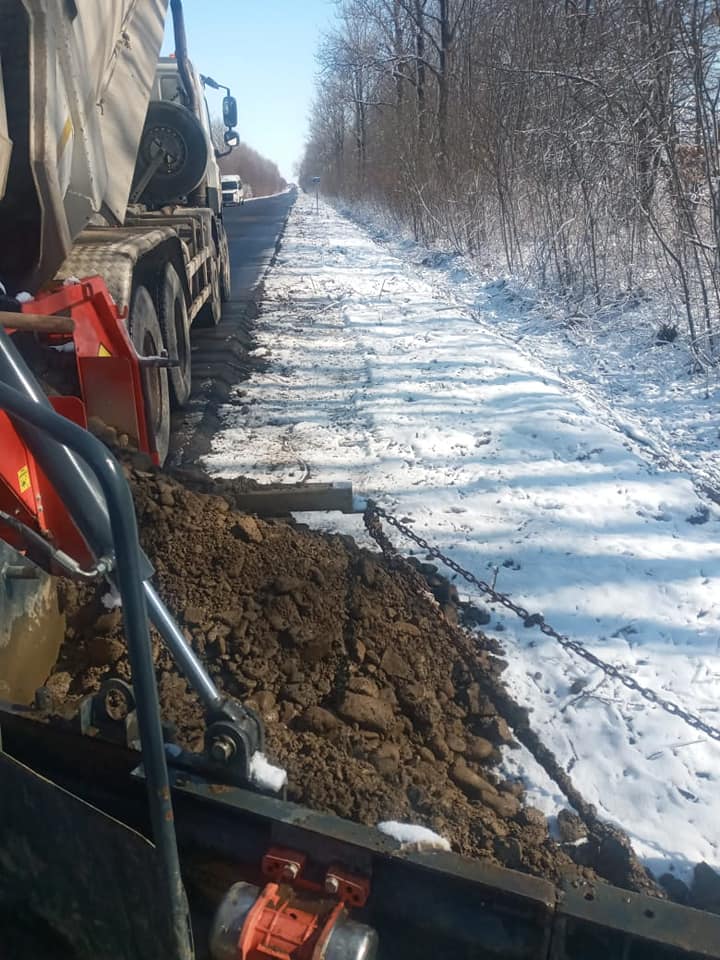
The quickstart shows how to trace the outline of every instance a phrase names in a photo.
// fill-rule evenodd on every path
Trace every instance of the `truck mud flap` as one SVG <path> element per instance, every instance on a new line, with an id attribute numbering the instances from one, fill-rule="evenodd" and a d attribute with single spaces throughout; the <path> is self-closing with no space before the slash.
<path id="1" fill-rule="evenodd" d="M 141 835 L 8 756 L 0 752 L 0 924 L 3 931 L 2 956 L 10 958 L 50 956 L 79 960 L 137 960 L 173 956 L 173 941 L 160 895 L 161 887 L 154 846 Z"/>

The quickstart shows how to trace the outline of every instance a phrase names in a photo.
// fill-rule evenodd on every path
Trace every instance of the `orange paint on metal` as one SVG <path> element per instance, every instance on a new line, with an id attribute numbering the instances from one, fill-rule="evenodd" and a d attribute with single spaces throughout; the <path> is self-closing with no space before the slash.
<path id="1" fill-rule="evenodd" d="M 31 308 L 34 313 L 69 315 L 75 324 L 72 334 L 64 339 L 74 343 L 82 399 L 89 417 L 96 417 L 130 437 L 139 450 L 150 455 L 158 463 L 157 452 L 146 417 L 142 375 L 137 353 L 128 333 L 124 314 L 119 311 L 102 278 L 95 276 L 42 293 L 20 309 Z"/>
<path id="2" fill-rule="evenodd" d="M 328 881 L 333 881 L 333 887 L 336 891 L 331 896 L 352 907 L 363 907 L 370 896 L 370 881 L 368 877 L 351 873 L 339 865 L 331 865 L 326 872 L 323 883 L 316 883 L 305 879 L 303 875 L 307 860 L 306 855 L 288 848 L 272 847 L 263 857 L 261 871 L 264 878 L 271 882 L 290 882 L 298 889 L 310 891 L 327 895 Z"/>
<path id="3" fill-rule="evenodd" d="M 345 910 L 342 903 L 329 904 L 327 899 L 300 897 L 289 887 L 270 883 L 262 891 L 247 916 L 238 940 L 238 960 L 320 960 L 333 927 Z"/>
<path id="4" fill-rule="evenodd" d="M 51 397 L 52 406 L 64 416 L 86 428 L 88 417 L 95 417 L 129 436 L 132 443 L 158 463 L 159 459 L 150 427 L 146 419 L 143 381 L 137 352 L 129 336 L 125 322 L 101 277 L 93 277 L 75 283 L 53 287 L 38 294 L 34 300 L 22 305 L 20 316 L 30 313 L 36 322 L 48 317 L 63 320 L 50 332 L 37 332 L 51 345 L 73 343 L 81 397 Z M 57 494 L 45 477 L 7 416 L 0 411 L 0 508 L 41 533 L 85 567 L 92 560 L 92 554 Z M 22 547 L 19 534 L 3 527 L 3 538 L 14 546 Z M 66 332 L 56 329 L 65 325 Z"/>

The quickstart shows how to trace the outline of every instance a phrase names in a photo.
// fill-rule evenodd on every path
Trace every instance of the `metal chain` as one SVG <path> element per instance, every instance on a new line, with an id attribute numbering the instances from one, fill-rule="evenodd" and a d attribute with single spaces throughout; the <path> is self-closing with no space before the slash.
<path id="1" fill-rule="evenodd" d="M 469 652 L 463 643 L 463 649 L 458 651 L 474 679 L 493 704 L 498 713 L 508 724 L 517 738 L 527 749 L 565 796 L 586 825 L 590 835 L 595 837 L 601 842 L 611 828 L 599 821 L 595 807 L 587 802 L 576 788 L 570 776 L 530 725 L 528 711 L 515 702 L 500 681 L 490 672 L 478 669 L 478 664 L 466 658 Z M 364 517 L 368 531 L 378 544 L 391 566 L 403 571 L 421 595 L 427 595 L 428 583 L 415 566 L 399 553 L 384 531 L 378 514 L 368 504 Z M 457 644 L 460 634 L 459 628 L 450 631 Z"/>
<path id="2" fill-rule="evenodd" d="M 366 525 L 370 534 L 383 546 L 368 521 L 369 514 L 381 518 L 419 546 L 430 556 L 437 559 L 479 590 L 493 602 L 502 605 L 521 619 L 526 627 L 537 626 L 543 634 L 554 639 L 565 649 L 584 659 L 648 701 L 659 706 L 669 714 L 680 718 L 693 728 L 720 742 L 720 729 L 712 726 L 696 715 L 687 711 L 671 701 L 666 699 L 650 688 L 645 687 L 628 674 L 597 656 L 580 643 L 560 633 L 546 622 L 542 614 L 530 612 L 463 568 L 451 558 L 445 555 L 406 525 L 369 499 L 366 514 Z"/>

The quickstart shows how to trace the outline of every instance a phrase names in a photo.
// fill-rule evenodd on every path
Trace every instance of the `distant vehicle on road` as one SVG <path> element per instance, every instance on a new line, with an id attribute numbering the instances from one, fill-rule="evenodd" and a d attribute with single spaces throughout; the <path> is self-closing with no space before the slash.
<path id="1" fill-rule="evenodd" d="M 221 177 L 222 199 L 223 205 L 232 205 L 241 204 L 245 197 L 246 190 L 239 176 L 235 175 L 225 175 Z"/>

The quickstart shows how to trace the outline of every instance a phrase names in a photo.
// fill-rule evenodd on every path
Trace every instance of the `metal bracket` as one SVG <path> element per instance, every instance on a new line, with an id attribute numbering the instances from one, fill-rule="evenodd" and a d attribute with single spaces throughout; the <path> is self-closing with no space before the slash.
<path id="1" fill-rule="evenodd" d="M 226 698 L 218 708 L 208 712 L 208 724 L 205 737 L 205 751 L 215 762 L 223 765 L 238 777 L 240 783 L 247 783 L 250 779 L 250 763 L 254 753 L 264 751 L 264 730 L 261 718 L 255 711 L 230 698 Z"/>
<path id="2" fill-rule="evenodd" d="M 78 717 L 80 732 L 86 736 L 98 730 L 110 740 L 120 741 L 126 746 L 137 749 L 141 748 L 136 709 L 136 702 L 132 686 L 116 677 L 104 682 L 98 692 L 86 698 L 81 702 Z"/>
<path id="3" fill-rule="evenodd" d="M 250 779 L 250 764 L 254 753 L 264 750 L 264 731 L 262 721 L 258 713 L 227 697 L 217 709 L 208 712 L 204 751 L 198 755 L 167 743 L 175 767 L 189 768 L 240 786 L 248 786 Z M 140 739 L 137 722 L 135 696 L 131 685 L 118 678 L 112 678 L 105 681 L 98 692 L 86 698 L 80 705 L 79 724 L 82 734 L 89 734 L 92 728 L 99 730 L 111 740 L 120 741 L 129 748 L 140 749 Z"/>
<path id="4" fill-rule="evenodd" d="M 321 883 L 303 876 L 309 859 L 305 853 L 284 847 L 271 847 L 264 856 L 261 865 L 261 871 L 264 878 L 271 883 L 289 883 L 300 889 L 328 895 L 344 903 L 349 907 L 360 908 L 365 905 L 370 895 L 371 886 L 369 877 L 353 873 L 339 865 L 333 864 L 326 869 Z"/>

